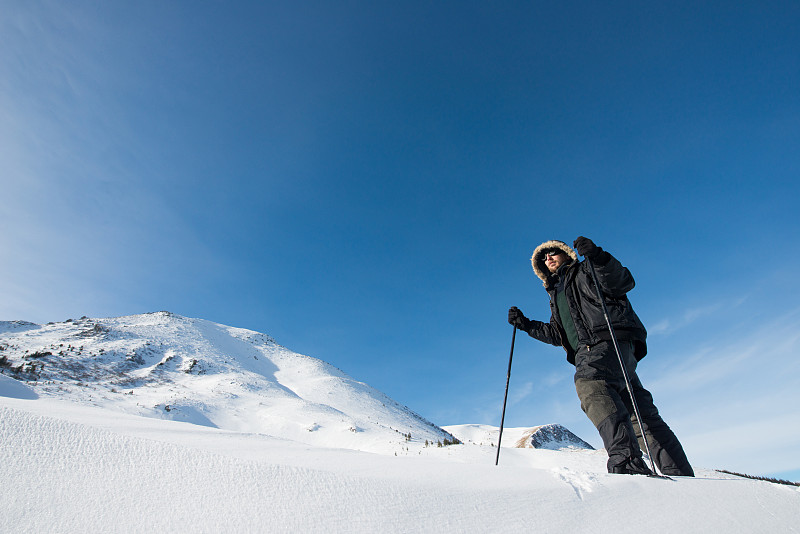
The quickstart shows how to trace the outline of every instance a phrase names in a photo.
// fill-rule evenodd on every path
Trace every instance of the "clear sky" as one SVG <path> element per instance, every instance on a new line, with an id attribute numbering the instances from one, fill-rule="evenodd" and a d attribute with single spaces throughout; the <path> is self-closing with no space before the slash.
<path id="1" fill-rule="evenodd" d="M 588 236 L 620 259 L 638 280 L 630 298 L 649 331 L 650 352 L 639 373 L 695 464 L 800 479 L 800 308 L 798 199 L 800 167 L 800 5 L 796 1 L 706 2 L 304 2 L 0 1 L 0 318 L 44 322 L 165 310 L 267 333 L 292 350 L 324 359 L 441 425 L 471 423 L 499 424 L 512 331 L 505 314 L 515 304 L 531 318 L 549 320 L 546 294 L 529 266 L 531 251 L 544 240 Z M 562 423 L 598 447 L 600 438 L 580 410 L 563 350 L 517 335 L 506 426 Z"/>

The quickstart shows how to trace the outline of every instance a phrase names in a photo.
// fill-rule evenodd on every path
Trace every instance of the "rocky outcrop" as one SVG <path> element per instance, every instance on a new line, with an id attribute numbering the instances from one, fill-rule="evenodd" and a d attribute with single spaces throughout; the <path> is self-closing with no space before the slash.
<path id="1" fill-rule="evenodd" d="M 556 450 L 567 449 L 582 449 L 595 450 L 592 446 L 561 425 L 557 424 L 548 424 L 531 428 L 522 435 L 524 436 L 516 442 L 515 447 L 520 448 L 530 448 Z"/>

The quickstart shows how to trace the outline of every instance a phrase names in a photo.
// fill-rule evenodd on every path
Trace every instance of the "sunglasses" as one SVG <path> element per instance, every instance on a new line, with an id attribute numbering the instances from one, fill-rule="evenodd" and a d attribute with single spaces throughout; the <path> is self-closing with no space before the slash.
<path id="1" fill-rule="evenodd" d="M 563 253 L 563 251 L 556 249 L 544 252 L 540 258 L 542 261 L 546 261 L 548 257 L 553 257 Z"/>

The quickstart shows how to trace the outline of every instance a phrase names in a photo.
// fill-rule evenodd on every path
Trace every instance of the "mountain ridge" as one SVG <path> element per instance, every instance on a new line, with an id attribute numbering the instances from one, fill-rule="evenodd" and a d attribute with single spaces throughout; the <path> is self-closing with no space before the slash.
<path id="1" fill-rule="evenodd" d="M 457 441 L 451 434 L 371 386 L 359 381 L 327 362 L 288 350 L 267 334 L 161 311 L 144 314 L 102 319 L 87 318 L 43 325 L 22 321 L 0 321 L 0 360 L 4 372 L 27 383 L 40 397 L 57 397 L 84 404 L 110 406 L 123 412 L 238 431 L 272 435 L 304 443 L 378 452 L 401 449 L 404 443 L 412 440 L 432 443 Z"/>

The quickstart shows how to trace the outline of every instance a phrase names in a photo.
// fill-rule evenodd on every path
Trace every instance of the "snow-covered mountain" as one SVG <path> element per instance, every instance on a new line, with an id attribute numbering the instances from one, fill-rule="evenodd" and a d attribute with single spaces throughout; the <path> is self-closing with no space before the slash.
<path id="1" fill-rule="evenodd" d="M 434 444 L 455 441 L 453 436 L 380 392 L 319 359 L 294 353 L 264 334 L 164 312 L 107 319 L 83 319 L 40 325 L 22 321 L 0 322 L 0 371 L 24 381 L 41 397 L 57 398 L 132 414 L 186 422 L 228 430 L 269 435 L 303 443 L 378 452 L 400 449 L 410 441 Z"/>
<path id="2" fill-rule="evenodd" d="M 509 428 L 504 430 L 503 439 L 503 445 L 518 448 L 530 448 L 556 450 L 567 450 L 578 449 L 595 450 L 592 446 L 561 425 L 557 424 L 548 424 L 527 428 Z M 461 441 L 465 443 L 496 447 L 499 434 L 499 428 L 488 425 L 469 424 L 444 427 Z"/>

